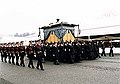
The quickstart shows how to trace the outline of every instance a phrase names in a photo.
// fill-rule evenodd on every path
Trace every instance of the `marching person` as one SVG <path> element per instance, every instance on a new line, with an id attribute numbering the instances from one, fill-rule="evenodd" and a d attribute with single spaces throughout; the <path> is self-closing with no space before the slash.
<path id="1" fill-rule="evenodd" d="M 64 56 L 64 50 L 63 43 L 59 43 L 61 44 L 58 44 L 58 50 L 59 58 L 58 58 L 60 62 L 63 62 L 64 58 L 63 60 Z"/>
<path id="2" fill-rule="evenodd" d="M 45 63 L 45 57 L 46 59 L 45 53 L 46 55 L 45 48 L 45 44 L 44 46 L 43 42 L 41 42 L 42 52 L 43 52 L 42 59 L 42 63 Z"/>
<path id="3" fill-rule="evenodd" d="M 95 53 L 96 57 L 102 58 L 101 57 L 99 54 L 99 43 L 98 42 L 94 42 Z"/>
<path id="4" fill-rule="evenodd" d="M 80 43 L 78 42 L 76 43 L 75 43 L 73 47 L 74 47 L 75 51 L 75 62 L 80 62 L 82 59 L 82 48 Z"/>
<path id="5" fill-rule="evenodd" d="M 74 50 L 72 45 L 71 42 L 67 42 L 66 49 L 65 48 L 66 54 L 66 62 L 70 63 L 74 63 Z"/>
<path id="6" fill-rule="evenodd" d="M 11 63 L 11 55 L 10 46 L 11 48 L 10 43 L 8 43 L 7 51 L 8 53 L 8 61 L 10 65 Z"/>
<path id="7" fill-rule="evenodd" d="M 58 49 L 57 44 L 58 43 L 54 43 L 53 48 L 53 60 L 55 65 L 59 65 L 60 64 L 58 59 L 59 57 Z"/>
<path id="8" fill-rule="evenodd" d="M 110 51 L 109 56 L 114 56 L 113 51 L 113 46 L 111 41 L 109 48 L 110 46 Z"/>
<path id="9" fill-rule="evenodd" d="M 63 49 L 63 62 L 67 62 L 67 56 L 68 52 L 67 51 L 67 47 L 68 43 L 66 42 L 64 42 L 63 47 L 64 51 Z"/>
<path id="10" fill-rule="evenodd" d="M 87 46 L 85 42 L 82 42 L 82 46 L 81 44 L 82 50 L 82 58 L 83 60 L 87 58 L 86 57 L 87 51 L 86 53 L 87 49 Z"/>
<path id="11" fill-rule="evenodd" d="M 18 64 L 19 58 L 19 49 L 18 42 L 16 42 L 15 49 L 14 53 L 15 52 L 16 61 L 16 65 L 20 66 L 19 65 L 19 62 Z"/>
<path id="12" fill-rule="evenodd" d="M 48 55 L 49 53 L 49 60 L 52 61 L 53 61 L 53 44 L 51 42 L 48 49 L 49 49 Z"/>
<path id="13" fill-rule="evenodd" d="M 3 44 L 1 44 L 1 49 L 0 47 L 1 51 L 1 60 L 3 63 L 4 53 L 3 52 L 4 48 Z"/>
<path id="14" fill-rule="evenodd" d="M 45 45 L 44 56 L 45 54 L 45 60 L 50 61 L 49 50 L 49 46 L 47 42 Z"/>
<path id="15" fill-rule="evenodd" d="M 15 65 L 14 58 L 15 60 L 14 51 L 14 43 L 11 43 L 11 48 L 10 49 L 11 53 L 12 63 L 13 64 Z"/>
<path id="16" fill-rule="evenodd" d="M 5 42 L 4 47 L 4 53 L 3 51 L 4 55 L 4 60 L 7 64 L 7 59 L 6 61 L 7 57 L 7 44 Z"/>
<path id="17" fill-rule="evenodd" d="M 37 60 L 37 66 L 36 67 L 38 70 L 40 65 L 41 70 L 45 70 L 43 69 L 42 58 L 44 54 L 43 47 L 41 44 L 41 41 L 38 41 L 35 47 L 35 49 Z"/>
<path id="18" fill-rule="evenodd" d="M 101 56 L 106 56 L 105 49 L 105 44 L 106 43 L 102 42 L 102 47 L 101 45 L 102 51 Z"/>
<path id="19" fill-rule="evenodd" d="M 29 61 L 28 67 L 31 68 L 30 66 L 32 66 L 33 69 L 34 67 L 33 63 L 34 55 L 34 46 L 32 45 L 32 41 L 29 41 L 29 47 L 28 45 L 26 50 L 28 55 Z"/>
<path id="20" fill-rule="evenodd" d="M 19 50 L 20 62 L 20 66 L 26 67 L 25 66 L 24 60 L 25 54 L 25 47 L 23 45 L 23 41 L 21 41 L 19 46 Z"/>

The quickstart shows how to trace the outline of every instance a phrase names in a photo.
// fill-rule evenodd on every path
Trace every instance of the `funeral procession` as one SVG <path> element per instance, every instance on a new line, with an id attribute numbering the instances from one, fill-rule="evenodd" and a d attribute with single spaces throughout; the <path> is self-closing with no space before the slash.
<path id="1" fill-rule="evenodd" d="M 39 69 L 39 64 L 42 71 L 43 69 L 44 71 L 42 63 L 46 61 L 50 61 L 54 63 L 55 65 L 59 65 L 61 62 L 64 63 L 69 63 L 82 62 L 82 60 L 92 60 L 98 58 L 96 57 L 100 57 L 99 54 L 99 46 L 97 42 L 98 41 L 79 41 L 79 39 L 74 37 L 74 28 L 76 25 L 79 29 L 79 25 L 64 23 L 66 22 L 59 22 L 61 23 L 56 22 L 56 24 L 52 24 L 48 26 L 41 27 L 41 29 L 44 29 L 44 40 L 38 39 L 37 42 L 36 40 L 34 45 L 33 42 L 34 41 L 29 41 L 29 45 L 23 46 L 24 42 L 23 41 L 19 42 L 5 43 L 1 43 L 0 47 L 1 55 L 1 61 L 4 62 L 16 65 L 25 67 L 24 58 L 26 55 L 29 59 L 29 64 L 25 66 L 27 66 L 33 68 L 34 68 L 33 61 L 34 60 L 38 60 L 38 62 L 36 66 L 37 69 Z M 41 37 L 40 34 L 40 27 L 39 30 L 39 37 Z M 111 53 L 112 55 L 113 57 L 113 53 Z M 59 19 L 56 20 L 59 21 Z M 103 53 L 104 55 L 104 50 Z"/>
<path id="2" fill-rule="evenodd" d="M 120 0 L 0 0 L 0 84 L 120 84 Z"/>
<path id="3" fill-rule="evenodd" d="M 24 45 L 24 41 L 8 43 L 2 43 L 0 44 L 1 60 L 3 62 L 13 64 L 19 66 L 23 66 L 23 67 L 27 66 L 30 68 L 35 68 L 39 69 L 39 65 L 41 70 L 44 70 L 42 62 L 43 63 L 47 62 L 45 61 L 50 61 L 54 63 L 52 64 L 59 65 L 62 63 L 71 63 L 69 64 L 76 63 L 82 63 L 83 60 L 94 60 L 97 58 L 101 58 L 101 56 L 105 56 L 106 56 L 105 49 L 107 47 L 111 48 L 110 49 L 109 57 L 110 56 L 114 56 L 113 51 L 113 44 L 111 40 L 109 40 L 103 39 L 106 41 L 97 40 L 93 39 L 93 40 L 86 39 L 86 37 L 85 36 L 81 37 L 75 37 L 74 32 L 75 32 L 75 28 L 73 27 L 77 27 L 78 29 L 79 34 L 80 34 L 79 23 L 78 25 L 74 24 L 69 24 L 66 22 L 59 22 L 59 19 L 55 19 L 58 21 L 55 24 L 51 23 L 50 22 L 49 26 L 44 26 L 40 28 L 39 27 L 39 32 L 38 37 L 40 37 L 40 39 L 34 41 L 30 40 L 28 45 Z M 29 62 L 28 65 L 25 65 L 24 61 L 25 57 L 29 58 Z M 44 40 L 41 40 L 41 29 L 43 29 L 44 33 Z M 37 60 L 38 61 L 36 66 L 33 65 L 33 60 Z M 101 47 L 102 51 L 101 55 L 100 55 L 99 51 L 99 47 Z M 91 37 L 92 38 L 95 36 Z M 114 44 L 116 47 L 115 43 Z"/>
<path id="4" fill-rule="evenodd" d="M 33 40 L 32 39 L 27 42 L 23 40 L 16 41 L 5 43 L 0 43 L 1 61 L 2 63 L 10 65 L 14 65 L 17 67 L 25 67 L 29 69 L 29 68 L 37 70 L 41 70 L 45 72 L 48 70 L 49 70 L 49 68 L 45 68 L 47 64 L 48 63 L 52 64 L 49 66 L 53 67 L 53 65 L 62 67 L 62 65 L 66 64 L 66 66 L 70 66 L 69 64 L 76 66 L 79 64 L 83 64 L 84 67 L 89 67 L 86 65 L 84 65 L 85 62 L 94 62 L 100 59 L 108 59 L 104 57 L 114 57 L 115 55 L 113 50 L 115 50 L 112 48 L 119 48 L 120 46 L 120 42 L 115 40 L 117 40 L 120 39 L 119 34 L 108 34 L 100 35 L 82 36 L 82 31 L 79 24 L 70 24 L 67 22 L 60 21 L 60 19 L 56 19 L 56 22 L 54 23 L 50 23 L 48 26 L 38 27 L 38 30 L 37 39 Z M 44 39 L 41 39 L 42 35 L 41 33 L 43 30 Z M 75 35 L 75 31 L 77 28 L 77 35 Z M 107 48 L 107 52 L 106 54 L 106 50 Z"/>

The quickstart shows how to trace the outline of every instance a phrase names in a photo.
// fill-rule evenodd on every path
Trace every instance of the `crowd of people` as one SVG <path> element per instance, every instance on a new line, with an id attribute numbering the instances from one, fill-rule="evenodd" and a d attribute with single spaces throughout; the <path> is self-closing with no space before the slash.
<path id="1" fill-rule="evenodd" d="M 103 42 L 101 46 L 102 50 L 101 56 L 100 57 L 99 51 L 99 47 L 100 47 L 96 41 L 89 41 L 75 42 L 71 42 L 55 43 L 42 43 L 41 41 L 37 41 L 35 45 L 32 44 L 32 41 L 30 41 L 28 46 L 24 46 L 23 43 L 24 42 L 9 43 L 1 44 L 0 47 L 1 57 L 1 61 L 4 62 L 16 65 L 25 67 L 25 57 L 26 55 L 29 59 L 28 67 L 31 68 L 35 68 L 34 65 L 33 60 L 37 60 L 37 64 L 36 67 L 38 70 L 40 66 L 41 70 L 44 70 L 43 65 L 42 63 L 46 61 L 52 61 L 55 65 L 59 65 L 61 63 L 70 63 L 81 62 L 83 60 L 91 60 L 95 59 L 99 57 L 99 58 L 104 55 L 105 56 L 106 56 L 105 51 L 105 46 Z M 113 46 L 111 44 L 110 46 L 110 56 L 112 55 L 113 57 L 113 49 L 112 51 Z"/>

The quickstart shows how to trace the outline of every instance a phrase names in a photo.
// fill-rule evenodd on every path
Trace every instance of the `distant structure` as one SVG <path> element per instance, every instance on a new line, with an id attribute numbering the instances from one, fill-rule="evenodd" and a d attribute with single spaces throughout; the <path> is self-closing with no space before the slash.
<path id="1" fill-rule="evenodd" d="M 75 41 L 75 34 L 74 36 L 75 28 L 74 27 L 79 25 L 73 24 L 69 24 L 66 22 L 60 22 L 60 19 L 56 19 L 56 23 L 51 23 L 47 26 L 41 27 L 42 30 L 43 28 L 44 36 L 44 41 L 49 43 L 60 42 L 66 42 L 66 41 L 68 42 L 73 41 L 71 42 Z"/>

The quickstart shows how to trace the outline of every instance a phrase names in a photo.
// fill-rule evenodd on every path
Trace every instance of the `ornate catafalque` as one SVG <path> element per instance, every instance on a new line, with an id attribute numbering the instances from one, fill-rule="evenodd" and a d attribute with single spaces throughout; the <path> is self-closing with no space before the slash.
<path id="1" fill-rule="evenodd" d="M 44 38 L 45 42 L 51 43 L 52 41 L 52 43 L 57 42 L 64 42 L 68 41 L 68 42 L 72 41 L 72 43 L 75 39 L 74 32 L 75 34 L 75 28 L 73 27 L 78 26 L 78 25 L 73 24 L 69 24 L 65 22 L 59 22 L 61 23 L 50 24 L 52 25 L 42 27 L 41 29 L 43 29 L 44 33 Z"/>

